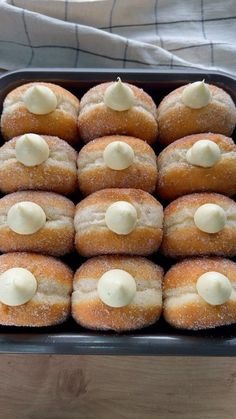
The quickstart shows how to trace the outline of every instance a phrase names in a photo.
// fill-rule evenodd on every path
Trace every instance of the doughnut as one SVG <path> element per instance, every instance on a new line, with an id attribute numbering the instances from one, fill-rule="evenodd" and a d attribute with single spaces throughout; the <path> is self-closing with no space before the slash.
<path id="1" fill-rule="evenodd" d="M 75 246 L 78 252 L 83 256 L 95 256 L 105 254 L 150 255 L 158 249 L 161 243 L 162 235 L 163 210 L 161 204 L 154 198 L 146 192 L 138 189 L 104 189 L 90 195 L 79 203 L 76 208 L 75 217 Z"/>
<path id="2" fill-rule="evenodd" d="M 75 274 L 73 283 L 72 304 L 72 315 L 75 321 L 84 327 L 91 329 L 106 330 L 111 330 L 119 332 L 138 329 L 148 326 L 154 323 L 159 319 L 162 309 L 162 285 L 163 269 L 146 259 L 141 257 L 115 256 L 99 256 L 91 259 L 82 264 Z"/>
<path id="3" fill-rule="evenodd" d="M 236 146 L 232 139 L 219 134 L 205 133 L 207 134 L 197 134 L 185 137 L 176 141 L 165 148 L 159 155 L 157 160 L 159 176 L 157 187 L 157 193 L 163 200 L 173 200 L 183 195 L 195 192 L 216 192 L 231 196 L 236 194 Z"/>
<path id="4" fill-rule="evenodd" d="M 157 114 L 159 129 L 159 140 L 162 144 L 167 145 L 180 138 L 193 134 L 208 132 L 222 134 L 226 136 L 231 136 L 236 123 L 236 109 L 233 101 L 229 95 L 222 89 L 214 85 L 206 84 L 202 81 L 182 86 L 174 90 L 163 99 L 157 110 Z"/>
<path id="5" fill-rule="evenodd" d="M 32 133 L 52 136 L 56 136 L 72 144 L 76 143 L 78 139 L 77 121 L 79 110 L 79 101 L 75 96 L 65 89 L 60 86 L 54 84 L 41 82 L 35 82 L 22 85 L 11 91 L 6 97 L 3 103 L 3 111 L 1 119 L 1 129 L 3 137 L 6 141 L 26 133 Z"/>
<path id="6" fill-rule="evenodd" d="M 96 138 L 108 135 L 114 135 L 114 134 L 131 136 L 139 138 L 151 144 L 155 142 L 157 137 L 158 131 L 156 108 L 155 104 L 150 96 L 141 89 L 133 85 L 126 83 L 122 83 L 119 78 L 118 81 L 99 84 L 89 90 L 82 98 L 80 104 L 80 111 L 78 120 L 80 137 L 86 143 Z"/>
<path id="7" fill-rule="evenodd" d="M 163 312 L 165 320 L 170 324 L 177 328 L 195 330 L 212 328 L 236 323 L 236 263 L 227 259 L 219 258 L 196 258 L 182 261 L 171 267 L 164 277 L 163 286 L 163 293 L 164 303 Z"/>
<path id="8" fill-rule="evenodd" d="M 37 327 L 55 325 L 61 323 L 67 319 L 70 313 L 70 297 L 72 289 L 73 277 L 73 273 L 65 264 L 58 260 L 51 257 L 32 253 L 23 253 L 22 252 L 5 254 L 0 256 L 0 324 L 11 326 L 24 326 Z"/>
<path id="9" fill-rule="evenodd" d="M 61 256 L 70 252 L 73 250 L 74 232 L 73 217 L 74 219 L 74 204 L 66 198 L 57 194 L 48 192 L 26 191 L 12 193 L 0 199 L 0 250 L 2 253 L 18 251 L 26 251 L 35 252 L 57 256 Z"/>
<path id="10" fill-rule="evenodd" d="M 76 167 L 77 152 L 66 142 L 56 137 L 46 136 L 41 136 L 29 133 L 12 139 L 4 144 L 0 149 L 0 190 L 4 193 L 9 193 L 21 190 L 44 190 L 67 195 L 77 190 L 77 165 Z"/>
<path id="11" fill-rule="evenodd" d="M 155 153 L 147 143 L 139 139 L 131 137 L 114 135 L 96 139 L 90 142 L 82 148 L 78 156 L 78 179 L 80 189 L 85 196 L 98 190 L 108 188 L 135 188 L 144 190 L 150 193 L 154 192 L 157 180 L 157 166 Z"/>
<path id="12" fill-rule="evenodd" d="M 236 255 L 236 203 L 231 199 L 225 196 L 214 193 L 197 193 L 181 197 L 172 202 L 165 208 L 164 215 L 164 230 L 161 250 L 164 255 L 175 258 L 190 256 L 202 256 L 206 255 L 219 256 L 226 256 L 230 257 Z"/>

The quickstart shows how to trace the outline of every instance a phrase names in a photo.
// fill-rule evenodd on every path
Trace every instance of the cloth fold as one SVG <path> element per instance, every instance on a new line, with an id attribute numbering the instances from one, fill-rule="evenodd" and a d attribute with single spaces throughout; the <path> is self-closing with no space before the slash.
<path id="1" fill-rule="evenodd" d="M 96 0 L 92 1 L 64 0 L 0 0 L 0 67 L 6 69 L 13 69 L 25 67 L 88 67 L 137 68 L 186 69 L 190 68 L 214 70 L 236 75 L 236 46 L 235 42 L 236 26 L 236 0 L 230 0 L 165 0 Z"/>

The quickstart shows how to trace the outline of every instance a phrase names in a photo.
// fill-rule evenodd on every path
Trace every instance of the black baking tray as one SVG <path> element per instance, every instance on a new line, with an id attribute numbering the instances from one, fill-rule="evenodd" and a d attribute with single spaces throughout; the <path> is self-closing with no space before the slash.
<path id="1" fill-rule="evenodd" d="M 21 328 L 0 326 L 0 353 L 65 354 L 142 355 L 227 356 L 236 356 L 236 325 L 228 326 L 205 331 L 182 331 L 172 328 L 162 319 L 154 325 L 136 332 L 119 334 L 111 332 L 95 332 L 84 329 L 75 323 L 72 318 L 63 324 L 58 326 L 45 328 Z M 187 83 L 205 79 L 206 82 L 215 84 L 227 91 L 236 103 L 236 79 L 216 72 L 199 71 L 191 70 L 178 72 L 174 71 L 169 72 L 156 70 L 116 69 L 27 69 L 6 73 L 0 77 L 0 113 L 2 108 L 2 103 L 7 93 L 19 85 L 33 81 L 46 81 L 58 84 L 68 89 L 80 98 L 89 88 L 101 82 L 114 80 L 118 75 L 124 80 L 142 87 L 153 97 L 154 101 L 158 104 L 164 95 L 177 87 Z M 75 270 L 83 260 L 76 254 L 67 256 L 64 260 Z M 160 264 L 167 270 L 171 263 L 158 254 L 151 257 L 153 261 Z M 78 195 L 75 200 L 79 199 Z"/>

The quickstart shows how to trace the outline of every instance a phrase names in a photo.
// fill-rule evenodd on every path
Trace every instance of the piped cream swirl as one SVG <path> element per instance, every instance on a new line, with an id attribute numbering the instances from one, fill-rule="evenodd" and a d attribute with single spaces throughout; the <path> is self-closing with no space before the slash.
<path id="1" fill-rule="evenodd" d="M 118 77 L 117 81 L 111 84 L 106 90 L 104 96 L 104 102 L 106 106 L 113 110 L 118 111 L 125 111 L 131 108 L 134 104 L 134 94 L 132 90 L 127 84 L 123 83 L 119 77 Z"/>
<path id="2" fill-rule="evenodd" d="M 113 269 L 104 273 L 101 277 L 98 282 L 98 289 L 97 287 L 99 297 L 105 304 L 111 307 L 122 307 L 126 306 L 131 303 L 136 293 L 136 283 L 133 277 L 127 272 L 123 270 L 119 269 Z"/>

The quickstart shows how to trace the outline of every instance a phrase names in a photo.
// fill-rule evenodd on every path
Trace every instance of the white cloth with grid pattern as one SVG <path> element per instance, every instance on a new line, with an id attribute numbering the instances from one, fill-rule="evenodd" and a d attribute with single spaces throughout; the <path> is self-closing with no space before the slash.
<path id="1" fill-rule="evenodd" d="M 9 69 L 28 67 L 51 67 L 142 68 L 180 69 L 189 68 L 210 69 L 236 75 L 236 0 L 83 0 L 0 0 L 0 68 Z"/>

